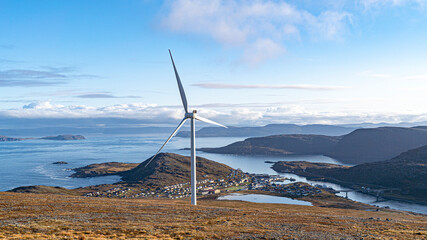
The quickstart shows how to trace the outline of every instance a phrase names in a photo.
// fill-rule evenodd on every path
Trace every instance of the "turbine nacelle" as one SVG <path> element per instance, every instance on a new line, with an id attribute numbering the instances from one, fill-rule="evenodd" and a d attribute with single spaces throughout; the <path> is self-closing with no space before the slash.
<path id="1" fill-rule="evenodd" d="M 185 113 L 185 118 L 187 119 L 191 118 L 189 119 L 193 118 L 196 118 L 197 112 L 197 110 L 193 110 L 193 112 L 191 113 Z"/>

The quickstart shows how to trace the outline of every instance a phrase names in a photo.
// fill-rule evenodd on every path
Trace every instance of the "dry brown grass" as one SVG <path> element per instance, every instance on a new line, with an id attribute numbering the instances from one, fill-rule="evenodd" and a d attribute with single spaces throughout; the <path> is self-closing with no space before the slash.
<path id="1" fill-rule="evenodd" d="M 222 238 L 239 239 L 257 238 L 304 239 L 352 239 L 356 238 L 373 239 L 383 238 L 388 239 L 427 239 L 427 217 L 423 215 L 417 215 L 404 212 L 374 212 L 278 204 L 262 204 L 232 201 L 220 201 L 208 200 L 200 201 L 197 207 L 189 205 L 188 201 L 176 200 L 160 200 L 90 198 L 65 195 L 31 194 L 15 193 L 0 193 L 0 238 L 19 239 L 186 239 Z"/>

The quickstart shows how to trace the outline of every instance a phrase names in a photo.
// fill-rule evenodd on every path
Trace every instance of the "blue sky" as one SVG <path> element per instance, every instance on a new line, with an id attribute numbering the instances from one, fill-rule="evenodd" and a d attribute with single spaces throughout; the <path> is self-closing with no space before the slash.
<path id="1" fill-rule="evenodd" d="M 427 0 L 387 0 L 323 1 L 319 0 L 259 1 L 218 0 L 204 1 L 185 0 L 169 1 L 140 0 L 108 1 L 0 0 L 0 115 L 26 118 L 47 117 L 120 117 L 152 120 L 157 117 L 160 124 L 174 122 L 182 117 L 183 112 L 167 49 L 171 49 L 186 92 L 190 107 L 195 108 L 204 116 L 229 125 L 259 125 L 273 123 L 333 123 L 426 121 L 427 83 Z"/>

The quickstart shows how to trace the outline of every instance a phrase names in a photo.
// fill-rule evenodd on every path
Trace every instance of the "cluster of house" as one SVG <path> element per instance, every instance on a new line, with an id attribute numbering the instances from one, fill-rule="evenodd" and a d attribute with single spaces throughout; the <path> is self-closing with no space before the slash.
<path id="1" fill-rule="evenodd" d="M 84 196 L 89 197 L 121 197 L 126 195 L 131 189 L 127 187 L 115 187 L 104 191 L 100 191 L 85 193 Z"/>
<path id="2" fill-rule="evenodd" d="M 126 187 L 116 187 L 102 192 L 98 191 L 84 194 L 84 196 L 91 197 L 108 197 L 131 198 L 160 197 L 166 197 L 172 199 L 176 199 L 188 197 L 191 195 L 190 182 L 182 183 L 166 186 L 162 188 L 150 189 L 141 189 L 137 190 Z M 250 181 L 248 175 L 239 170 L 232 170 L 226 178 L 216 179 L 206 179 L 197 181 L 197 194 L 201 195 L 216 194 L 220 193 L 222 191 L 228 191 L 228 188 L 241 186 L 246 188 Z"/>
<path id="3" fill-rule="evenodd" d="M 287 184 L 286 185 L 273 183 L 267 184 L 260 188 L 258 189 L 260 190 L 278 193 L 291 197 L 300 197 L 317 195 L 323 192 L 320 188 L 306 184 L 298 182 L 297 183 Z"/>
<path id="4" fill-rule="evenodd" d="M 202 195 L 219 194 L 217 193 L 240 190 L 259 190 L 272 192 L 282 194 L 291 197 L 300 197 L 316 195 L 322 192 L 321 188 L 302 183 L 283 184 L 279 183 L 290 179 L 288 179 L 279 175 L 257 174 L 252 174 L 244 173 L 240 170 L 233 170 L 226 178 L 214 179 L 206 179 L 197 181 L 197 194 Z M 108 197 L 131 198 L 162 197 L 173 199 L 177 199 L 189 197 L 191 194 L 190 182 L 186 182 L 162 187 L 142 189 L 131 189 L 127 187 L 119 186 L 104 191 L 100 191 L 87 193 L 83 196 L 92 197 Z"/>

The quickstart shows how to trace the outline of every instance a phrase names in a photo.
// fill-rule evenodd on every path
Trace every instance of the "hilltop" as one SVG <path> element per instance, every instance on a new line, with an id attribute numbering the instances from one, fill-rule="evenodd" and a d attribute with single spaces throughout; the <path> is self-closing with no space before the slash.
<path id="1" fill-rule="evenodd" d="M 414 200 L 427 203 L 427 146 L 423 146 L 403 153 L 396 157 L 389 160 L 362 164 L 351 167 L 344 167 L 339 165 L 301 162 L 278 162 L 273 165 L 273 169 L 279 172 L 290 172 L 313 179 L 321 178 L 327 181 L 335 182 L 349 186 L 358 186 L 356 187 L 367 186 L 377 188 L 388 188 L 399 189 L 388 195 L 391 197 L 396 197 L 409 200 Z"/>
<path id="2" fill-rule="evenodd" d="M 112 175 L 119 175 L 123 178 L 121 183 L 140 184 L 151 188 L 154 187 L 162 187 L 187 182 L 189 182 L 191 174 L 190 163 L 190 157 L 183 156 L 178 154 L 168 153 L 159 153 L 151 162 L 147 167 L 145 166 L 151 158 L 151 157 L 139 164 L 135 163 L 124 163 L 112 162 L 97 164 L 92 164 L 84 167 L 72 169 L 76 172 L 70 176 L 73 177 L 80 178 Z M 210 179 L 226 178 L 230 173 L 234 169 L 226 165 L 201 157 L 197 157 L 197 180 Z"/>
<path id="3" fill-rule="evenodd" d="M 128 171 L 123 172 L 119 174 L 124 182 L 135 182 L 150 186 L 163 186 L 186 182 L 190 180 L 191 171 L 190 166 L 190 157 L 186 157 L 178 154 L 168 153 L 159 153 L 146 168 L 145 166 L 151 158 L 147 159 L 136 167 Z M 211 178 L 212 179 L 223 178 L 227 177 L 233 169 L 226 165 L 209 160 L 205 158 L 197 157 L 197 179 L 199 180 Z"/>
<path id="4" fill-rule="evenodd" d="M 269 125 L 257 127 L 233 127 L 231 126 L 227 128 L 213 127 L 205 127 L 195 132 L 197 137 L 251 137 L 266 136 L 280 134 L 309 134 L 326 135 L 337 136 L 347 134 L 356 129 L 352 127 L 348 127 L 329 125 L 322 125 L 318 124 L 308 125 L 282 124 L 269 124 Z M 176 135 L 179 137 L 190 137 L 190 131 L 181 131 Z"/>
<path id="5" fill-rule="evenodd" d="M 386 160 L 398 155 L 403 152 L 422 146 L 427 145 L 427 129 L 423 127 L 408 128 L 392 127 L 379 127 L 381 128 L 363 129 L 358 129 L 346 135 L 342 136 L 304 135 L 277 135 L 264 137 L 250 138 L 219 148 L 203 148 L 199 150 L 207 152 L 214 153 L 247 155 L 306 155 L 315 154 L 329 156 L 342 162 L 356 164 Z"/>

